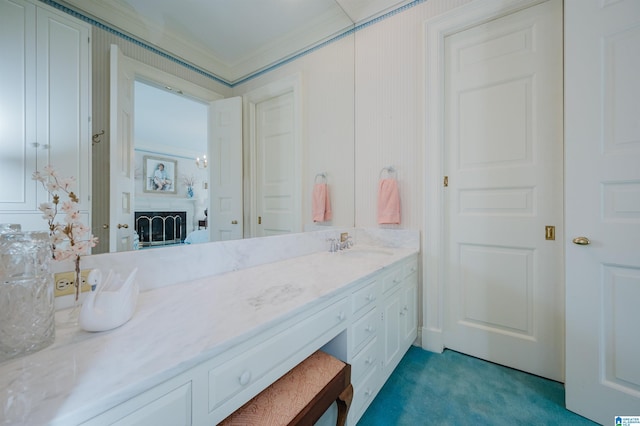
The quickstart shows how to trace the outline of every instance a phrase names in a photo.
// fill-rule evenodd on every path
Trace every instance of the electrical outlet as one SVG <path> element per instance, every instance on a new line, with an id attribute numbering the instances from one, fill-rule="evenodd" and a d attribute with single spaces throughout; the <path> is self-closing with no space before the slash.
<path id="1" fill-rule="evenodd" d="M 55 285 L 54 290 L 54 296 L 56 297 L 75 294 L 75 281 L 76 275 L 75 271 L 70 271 L 68 272 L 54 273 L 54 281 Z M 88 270 L 81 270 L 81 292 L 86 292 L 91 290 L 90 286 L 87 283 L 87 278 L 91 270 L 87 269 Z"/>

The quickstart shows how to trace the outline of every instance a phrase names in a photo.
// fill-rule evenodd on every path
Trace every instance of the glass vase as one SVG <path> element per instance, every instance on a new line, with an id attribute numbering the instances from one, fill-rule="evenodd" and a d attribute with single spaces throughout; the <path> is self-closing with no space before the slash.
<path id="1" fill-rule="evenodd" d="M 75 282 L 74 286 L 73 299 L 73 304 L 71 309 L 67 313 L 65 317 L 59 321 L 59 326 L 64 328 L 77 326 L 79 323 L 79 317 L 82 306 L 80 296 L 82 279 L 81 281 L 80 256 L 76 256 L 74 260 Z"/>
<path id="2" fill-rule="evenodd" d="M 0 362 L 40 350 L 53 343 L 55 336 L 55 310 L 52 278 L 49 267 L 52 256 L 49 234 L 45 232 L 5 231 L 0 233 Z"/>

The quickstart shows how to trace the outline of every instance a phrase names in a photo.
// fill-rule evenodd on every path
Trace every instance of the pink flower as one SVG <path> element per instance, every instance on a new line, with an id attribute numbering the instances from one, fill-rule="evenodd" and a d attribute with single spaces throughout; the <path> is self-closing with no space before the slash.
<path id="1" fill-rule="evenodd" d="M 65 178 L 59 179 L 59 184 L 62 189 L 67 192 L 75 185 L 76 181 L 75 177 L 67 177 L 69 178 Z"/>
<path id="2" fill-rule="evenodd" d="M 72 258 L 75 254 L 72 250 L 68 250 L 56 247 L 54 251 L 54 259 L 58 261 L 60 261 Z"/>
<path id="3" fill-rule="evenodd" d="M 52 197 L 54 203 L 41 203 L 38 209 L 43 212 L 43 217 L 49 223 L 50 235 L 55 260 L 64 260 L 74 258 L 78 261 L 82 255 L 90 254 L 90 248 L 95 246 L 98 241 L 90 232 L 90 228 L 81 222 L 81 216 L 78 197 L 70 190 L 77 180 L 73 177 L 61 178 L 53 167 L 48 166 L 44 168 L 44 174 L 37 171 L 33 173 L 32 178 L 40 182 Z M 58 212 L 58 208 L 65 213 L 64 223 L 54 222 Z M 68 200 L 60 202 L 60 191 L 68 195 Z"/>

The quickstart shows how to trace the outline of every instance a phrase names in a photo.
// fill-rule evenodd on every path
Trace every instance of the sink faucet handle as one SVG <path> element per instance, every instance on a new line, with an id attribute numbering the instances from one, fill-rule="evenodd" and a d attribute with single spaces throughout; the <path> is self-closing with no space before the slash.
<path id="1" fill-rule="evenodd" d="M 327 241 L 330 243 L 329 252 L 336 252 L 338 249 L 338 244 L 336 239 L 334 238 L 327 238 Z"/>
<path id="2" fill-rule="evenodd" d="M 346 247 L 349 248 L 353 247 L 354 244 L 352 236 L 349 235 L 346 240 L 345 243 L 346 243 Z"/>

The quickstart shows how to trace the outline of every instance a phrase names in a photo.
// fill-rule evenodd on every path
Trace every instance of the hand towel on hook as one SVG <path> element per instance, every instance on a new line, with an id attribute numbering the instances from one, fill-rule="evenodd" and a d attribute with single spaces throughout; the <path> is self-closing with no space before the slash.
<path id="1" fill-rule="evenodd" d="M 379 181 L 378 196 L 378 207 L 377 205 L 378 221 L 379 224 L 400 224 L 400 201 L 398 187 L 396 179 L 390 178 L 386 178 Z"/>
<path id="2" fill-rule="evenodd" d="M 328 185 L 325 183 L 315 183 L 314 186 L 312 196 L 312 216 L 314 222 L 324 222 L 332 219 L 332 214 L 330 202 Z"/>

